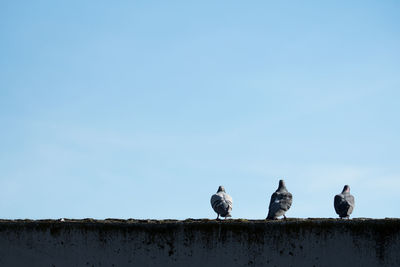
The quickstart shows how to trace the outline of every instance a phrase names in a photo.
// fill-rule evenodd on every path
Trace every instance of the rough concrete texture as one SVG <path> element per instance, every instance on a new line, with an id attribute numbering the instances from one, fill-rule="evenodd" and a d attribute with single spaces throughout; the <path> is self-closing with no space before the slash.
<path id="1" fill-rule="evenodd" d="M 383 219 L 379 220 L 365 219 L 342 220 L 330 219 L 290 219 L 286 221 L 266 221 L 228 220 L 224 221 L 204 220 L 194 220 L 176 221 L 172 220 L 158 221 L 119 220 L 113 219 L 99 221 L 88 219 L 59 221 L 47 220 L 34 221 L 28 220 L 0 220 L 0 266 L 159 266 L 305 266 L 400 266 L 400 219 Z"/>

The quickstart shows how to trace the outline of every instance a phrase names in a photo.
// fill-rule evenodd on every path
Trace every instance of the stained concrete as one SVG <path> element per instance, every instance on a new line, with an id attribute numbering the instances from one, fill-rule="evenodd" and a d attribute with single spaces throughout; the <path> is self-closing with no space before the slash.
<path id="1" fill-rule="evenodd" d="M 223 221 L 189 219 L 184 221 L 166 220 L 162 221 L 148 220 L 120 220 L 112 219 L 99 221 L 87 219 L 58 221 L 52 220 L 0 220 L 0 266 L 167 266 L 276 266 L 400 266 L 400 219 L 383 219 L 379 220 L 367 219 L 340 220 L 332 219 L 290 219 L 286 221 L 227 220 Z"/>

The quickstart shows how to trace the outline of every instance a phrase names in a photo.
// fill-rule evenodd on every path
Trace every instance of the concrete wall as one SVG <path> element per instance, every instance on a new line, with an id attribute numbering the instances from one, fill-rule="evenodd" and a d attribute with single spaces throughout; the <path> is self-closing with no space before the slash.
<path id="1" fill-rule="evenodd" d="M 208 220 L 162 221 L 109 220 L 101 221 L 88 220 L 44 221 L 0 221 L 0 266 L 181 266 L 326 266 L 400 266 L 400 219 L 370 220 L 357 219 L 352 220 L 315 219 L 302 220 L 292 219 L 287 221 L 276 221 L 268 222 L 262 221 L 230 220 L 217 222 Z"/>

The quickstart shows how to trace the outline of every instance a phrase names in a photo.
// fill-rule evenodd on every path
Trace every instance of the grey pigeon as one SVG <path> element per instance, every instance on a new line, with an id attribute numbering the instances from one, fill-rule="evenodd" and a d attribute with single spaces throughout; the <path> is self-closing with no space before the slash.
<path id="1" fill-rule="evenodd" d="M 272 194 L 269 206 L 269 210 L 268 214 L 267 219 L 276 219 L 281 216 L 283 216 L 286 220 L 285 212 L 288 211 L 292 204 L 292 193 L 288 192 L 285 186 L 285 182 L 282 180 L 280 180 L 278 189 Z"/>
<path id="2" fill-rule="evenodd" d="M 217 221 L 219 218 L 219 216 L 224 217 L 231 217 L 230 213 L 232 209 L 233 201 L 231 197 L 226 193 L 224 187 L 220 185 L 216 194 L 212 195 L 210 202 L 212 207 L 217 214 Z"/>
<path id="3" fill-rule="evenodd" d="M 341 194 L 336 195 L 334 199 L 334 207 L 336 212 L 339 216 L 341 218 L 349 218 L 349 217 L 353 210 L 355 206 L 355 203 L 354 198 L 350 193 L 350 187 L 347 185 L 345 185 L 341 193 Z"/>

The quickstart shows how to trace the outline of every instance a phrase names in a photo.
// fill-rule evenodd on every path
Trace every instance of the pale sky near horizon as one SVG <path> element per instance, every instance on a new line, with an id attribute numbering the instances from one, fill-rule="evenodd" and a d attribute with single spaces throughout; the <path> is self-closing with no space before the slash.
<path id="1" fill-rule="evenodd" d="M 400 140 L 400 1 L 227 1 L 56 1 L 11 1 L 0 1 L 0 218 L 122 218 L 155 219 L 216 218 L 209 200 L 221 184 L 233 198 L 233 218 L 264 219 L 267 214 L 270 196 L 277 188 L 279 179 L 285 179 L 287 188 L 295 196 L 287 217 L 337 217 L 333 208 L 333 197 L 348 183 L 357 203 L 352 217 L 400 217 L 400 169 L 399 162 Z"/>

